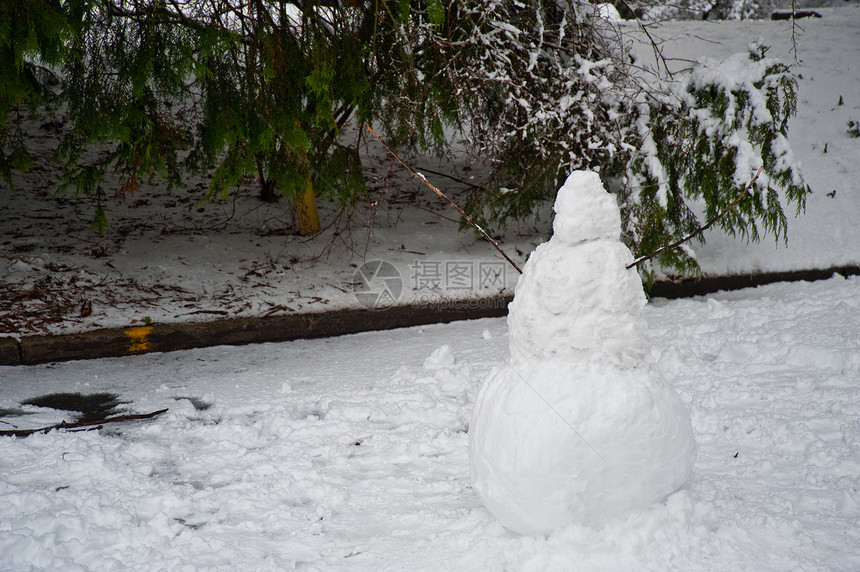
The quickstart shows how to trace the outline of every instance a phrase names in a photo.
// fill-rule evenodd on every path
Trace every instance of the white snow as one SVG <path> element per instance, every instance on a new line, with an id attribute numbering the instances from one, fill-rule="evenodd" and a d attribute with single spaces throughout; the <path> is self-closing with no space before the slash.
<path id="1" fill-rule="evenodd" d="M 478 387 L 508 353 L 508 329 L 502 318 L 310 341 L 215 348 L 114 359 L 0 368 L 0 429 L 37 427 L 67 418 L 56 411 L 19 406 L 22 401 L 53 392 L 116 393 L 131 413 L 170 410 L 150 420 L 107 425 L 99 431 L 0 438 L 0 569 L 5 570 L 687 570 L 860 570 L 860 279 L 835 277 L 825 282 L 782 284 L 679 301 L 652 300 L 642 311 L 654 366 L 690 411 L 699 454 L 689 484 L 665 500 L 596 527 L 572 523 L 544 536 L 509 533 L 483 505 L 470 484 L 467 432 Z M 310 265 L 322 247 L 280 235 L 282 211 L 243 200 L 207 207 L 206 219 L 196 218 L 184 191 L 151 200 L 153 219 L 121 219 L 119 206 L 106 257 L 86 256 L 107 244 L 85 233 L 90 207 L 70 198 L 22 214 L 15 208 L 35 192 L 0 193 L 4 229 L 0 274 L 14 273 L 14 288 L 29 287 L 48 276 L 66 289 L 78 284 L 97 295 L 93 316 L 51 328 L 66 332 L 151 318 L 159 321 L 205 319 L 209 310 L 256 316 L 279 304 L 303 311 L 356 304 L 347 287 L 362 256 L 395 262 L 409 284 L 414 261 L 497 261 L 492 249 L 454 231 L 456 223 L 394 209 L 376 212 L 377 225 L 356 239 L 359 255 L 335 249 Z M 860 263 L 859 140 L 846 134 L 847 121 L 860 119 L 860 75 L 857 71 L 859 8 L 821 8 L 824 19 L 804 21 L 798 45 L 800 84 L 799 116 L 792 124 L 790 143 L 813 190 L 805 215 L 789 221 L 789 246 L 747 245 L 713 230 L 697 252 L 706 274 L 817 268 Z M 661 27 L 669 53 L 685 58 L 729 55 L 759 36 L 775 47 L 767 55 L 791 60 L 790 29 L 782 22 L 670 22 Z M 503 246 L 528 252 L 546 237 L 547 227 L 509 232 Z M 161 233 L 162 201 L 175 200 L 183 216 Z M 129 294 L 124 304 L 109 306 L 105 296 Z"/>
<path id="2" fill-rule="evenodd" d="M 556 200 L 553 239 L 537 248 L 531 256 L 517 286 L 514 301 L 510 304 L 508 317 L 511 357 L 517 362 L 529 362 L 536 358 L 575 357 L 588 362 L 596 355 L 623 366 L 641 362 L 647 351 L 644 335 L 646 327 L 639 315 L 646 302 L 637 271 L 625 269 L 632 260 L 631 252 L 620 242 L 620 218 L 614 197 L 605 191 L 596 173 L 576 172 L 568 178 Z"/>
<path id="3" fill-rule="evenodd" d="M 609 3 L 602 3 L 597 5 L 597 13 L 599 17 L 611 22 L 618 23 L 622 21 L 622 19 L 617 9 L 613 4 Z"/>
<path id="4" fill-rule="evenodd" d="M 655 364 L 691 411 L 699 454 L 691 484 L 662 502 L 597 529 L 572 523 L 546 536 L 522 536 L 506 531 L 486 509 L 470 486 L 467 429 L 479 383 L 507 355 L 506 321 L 494 319 L 312 341 L 215 348 L 123 358 L 0 369 L 0 408 L 16 408 L 21 400 L 56 391 L 115 392 L 138 414 L 169 407 L 169 412 L 151 420 L 105 426 L 101 431 L 0 438 L 0 568 L 7 570 L 259 570 L 633 570 L 857 570 L 860 563 L 860 325 L 860 279 L 835 278 L 824 282 L 784 284 L 687 300 L 652 302 L 643 310 Z M 455 361 L 437 369 L 425 369 L 425 360 L 447 344 Z M 3 415 L 3 421 L 29 428 L 28 416 Z"/>
<path id="5" fill-rule="evenodd" d="M 678 490 L 689 478 L 695 458 L 695 445 L 689 413 L 672 389 L 653 367 L 641 314 L 646 301 L 637 272 L 626 267 L 634 258 L 620 240 L 620 213 L 615 198 L 604 190 L 597 172 L 572 172 L 558 193 L 555 203 L 554 236 L 537 248 L 527 263 L 507 315 L 510 355 L 485 381 L 477 398 L 469 432 L 471 475 L 474 488 L 492 513 L 510 530 L 526 534 L 547 533 L 573 522 L 600 527 L 610 519 L 636 512 Z"/>

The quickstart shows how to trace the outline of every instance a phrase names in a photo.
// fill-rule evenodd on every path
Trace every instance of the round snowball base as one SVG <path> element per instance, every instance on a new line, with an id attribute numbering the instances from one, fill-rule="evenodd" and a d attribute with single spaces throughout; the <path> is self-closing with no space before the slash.
<path id="1" fill-rule="evenodd" d="M 536 362 L 511 362 L 500 367 L 487 379 L 478 396 L 469 435 L 473 487 L 491 512 L 506 528 L 524 534 L 545 533 L 574 522 L 600 528 L 608 519 L 637 511 L 659 501 L 683 486 L 690 476 L 697 453 L 689 413 L 671 387 L 650 367 L 619 369 L 600 362 L 575 362 L 558 359 Z"/>

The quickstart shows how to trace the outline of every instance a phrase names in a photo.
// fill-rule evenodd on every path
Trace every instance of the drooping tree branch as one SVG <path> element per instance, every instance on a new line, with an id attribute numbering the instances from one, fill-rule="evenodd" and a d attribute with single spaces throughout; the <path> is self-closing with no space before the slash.
<path id="1" fill-rule="evenodd" d="M 641 256 L 637 258 L 626 267 L 629 269 L 662 253 L 678 247 L 699 235 L 708 229 L 714 224 L 723 218 L 746 197 L 763 169 L 762 165 L 748 184 L 744 188 L 740 194 L 715 217 L 702 226 L 678 240 L 670 244 L 660 248 L 646 255 Z"/>

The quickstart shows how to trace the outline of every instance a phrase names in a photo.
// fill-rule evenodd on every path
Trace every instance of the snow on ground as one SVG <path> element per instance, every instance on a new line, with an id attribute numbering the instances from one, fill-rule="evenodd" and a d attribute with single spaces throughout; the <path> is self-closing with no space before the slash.
<path id="1" fill-rule="evenodd" d="M 320 203 L 324 232 L 312 241 L 295 236 L 288 202 L 271 205 L 256 200 L 256 182 L 249 178 L 228 202 L 197 205 L 207 181 L 189 178 L 186 187 L 168 193 L 157 180 L 126 200 L 109 200 L 106 208 L 112 225 L 104 237 L 87 231 L 94 209 L 92 201 L 69 196 L 53 201 L 57 172 L 51 165 L 39 163 L 27 177 L 16 178 L 17 192 L 0 189 L 0 225 L 0 335 L 23 335 L 36 332 L 75 332 L 101 327 L 122 327 L 148 319 L 161 323 L 321 311 L 361 306 L 354 295 L 357 269 L 366 261 L 385 260 L 396 266 L 402 280 L 401 303 L 433 303 L 447 300 L 512 294 L 518 276 L 490 245 L 458 229 L 455 213 L 428 189 L 409 176 L 377 147 L 368 150 L 370 196 L 353 215 L 338 215 L 331 205 Z M 856 176 L 860 162 L 860 139 L 849 134 L 848 121 L 860 122 L 860 5 L 853 3 L 837 8 L 820 8 L 823 18 L 802 20 L 796 34 L 799 82 L 798 116 L 791 123 L 790 140 L 812 190 L 806 214 L 795 220 L 789 207 L 789 246 L 776 245 L 770 236 L 752 246 L 712 229 L 704 247 L 695 247 L 706 275 L 860 265 L 860 190 Z M 668 22 L 650 31 L 671 58 L 715 57 L 745 51 L 748 44 L 759 38 L 772 47 L 768 55 L 793 63 L 791 26 L 784 21 Z M 550 233 L 549 209 L 540 220 L 510 227 L 500 242 L 518 264 Z M 462 166 L 424 157 L 409 160 L 443 190 L 460 200 L 465 186 L 433 172 L 448 172 L 467 182 L 475 173 Z M 33 143 L 46 157 L 55 143 L 57 124 L 36 122 L 33 126 Z M 642 37 L 633 24 L 623 25 L 630 37 Z M 92 314 L 85 317 L 79 309 L 92 304 Z M 638 48 L 640 61 L 645 62 L 648 48 Z"/>
<path id="2" fill-rule="evenodd" d="M 0 437 L 0 570 L 585 570 L 858 570 L 860 557 L 860 278 L 833 278 L 825 282 L 784 284 L 679 301 L 654 300 L 644 309 L 656 365 L 690 409 L 699 452 L 690 486 L 647 509 L 597 530 L 574 525 L 545 536 L 515 536 L 496 522 L 469 487 L 467 431 L 476 390 L 508 350 L 505 320 L 495 319 L 336 338 L 19 367 L 0 367 L 0 429 L 39 427 L 68 417 L 20 402 L 54 392 L 115 393 L 127 412 L 170 411 L 153 419 L 106 425 L 101 431 L 41 433 L 24 438 Z M 408 285 L 415 260 L 496 261 L 498 257 L 468 235 L 451 233 L 456 224 L 426 212 L 431 200 L 422 195 L 406 210 L 401 196 L 381 182 L 374 196 L 393 193 L 371 226 L 353 228 L 355 252 L 308 243 L 287 234 L 289 214 L 280 206 L 254 204 L 248 190 L 234 202 L 196 212 L 191 192 L 142 194 L 136 199 L 157 208 L 174 201 L 174 212 L 126 204 L 107 238 L 85 234 L 90 207 L 74 200 L 45 201 L 27 215 L 13 209 L 27 194 L 0 193 L 4 214 L 1 268 L 4 298 L 23 291 L 92 293 L 93 316 L 50 324 L 49 331 L 71 331 L 143 320 L 183 320 L 266 313 L 279 305 L 301 311 L 355 304 L 349 284 L 363 259 L 382 258 L 396 263 Z M 860 119 L 860 75 L 856 70 L 860 9 L 849 5 L 804 23 L 798 54 L 803 59 L 800 116 L 793 124 L 792 141 L 814 190 L 806 217 L 790 223 L 790 248 L 777 250 L 768 241 L 752 248 L 711 235 L 699 255 L 708 272 L 780 270 L 860 263 L 856 177 L 860 142 L 846 133 L 848 119 Z M 784 38 L 785 23 L 666 24 L 678 54 L 738 51 L 757 35 Z M 527 252 L 546 236 L 546 226 L 509 233 L 506 245 Z M 700 41 L 689 32 L 704 37 L 719 30 L 718 44 Z M 51 174 L 43 171 L 44 193 L 50 192 Z"/>
<path id="3" fill-rule="evenodd" d="M 690 408 L 700 452 L 691 484 L 661 503 L 595 530 L 574 524 L 545 536 L 519 536 L 500 527 L 470 488 L 466 430 L 475 394 L 483 377 L 508 352 L 505 320 L 492 319 L 320 340 L 199 350 L 37 366 L 0 368 L 0 409 L 21 409 L 20 401 L 51 392 L 116 393 L 128 411 L 142 413 L 169 407 L 168 413 L 150 420 L 108 425 L 96 432 L 56 432 L 0 440 L 0 569 L 7 570 L 604 570 L 858 570 L 860 559 L 860 278 L 834 278 L 824 282 L 783 284 L 686 300 L 651 302 L 645 312 L 657 366 Z M 5 413 L 5 422 L 29 428 L 31 416 Z"/>
<path id="4" fill-rule="evenodd" d="M 258 201 L 256 180 L 247 179 L 228 203 L 197 204 L 205 186 L 200 181 L 170 193 L 156 187 L 125 201 L 112 200 L 107 210 L 112 225 L 103 237 L 87 230 L 94 211 L 91 201 L 66 197 L 56 200 L 23 191 L 0 191 L 0 208 L 5 212 L 0 250 L 0 299 L 12 304 L 0 304 L 0 335 L 19 335 L 37 332 L 70 333 L 104 327 L 118 327 L 149 320 L 161 323 L 204 321 L 229 317 L 253 317 L 362 307 L 355 296 L 358 269 L 365 261 L 384 260 L 395 266 L 402 280 L 400 303 L 435 303 L 449 299 L 510 295 L 516 283 L 516 274 L 489 244 L 459 230 L 456 215 L 413 179 L 385 170 L 386 157 L 379 157 L 382 166 L 371 166 L 370 194 L 357 213 L 340 214 L 329 204 L 320 202 L 323 232 L 312 240 L 296 235 L 287 201 L 272 204 Z M 532 229 L 525 236 L 506 243 L 510 255 L 521 262 L 542 238 Z M 93 314 L 84 317 L 78 309 L 89 301 Z"/>

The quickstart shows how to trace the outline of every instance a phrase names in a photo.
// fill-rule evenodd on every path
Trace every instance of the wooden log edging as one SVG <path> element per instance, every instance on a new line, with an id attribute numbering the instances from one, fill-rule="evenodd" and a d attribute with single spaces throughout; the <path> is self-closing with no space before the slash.
<path id="1" fill-rule="evenodd" d="M 0 340 L 0 365 L 19 365 L 21 362 L 21 346 L 19 340 L 11 337 L 2 337 Z"/>
<path id="2" fill-rule="evenodd" d="M 822 14 L 813 10 L 794 10 L 792 11 L 775 11 L 771 13 L 771 20 L 775 21 L 784 20 L 791 20 L 805 18 L 822 18 Z"/>
<path id="3" fill-rule="evenodd" d="M 275 342 L 335 336 L 375 330 L 381 330 L 506 315 L 510 296 L 493 298 L 457 300 L 430 306 L 395 306 L 383 309 L 346 309 L 320 313 L 282 315 L 256 318 L 238 318 L 204 322 L 162 324 L 102 329 L 72 334 L 23 336 L 19 341 L 12 338 L 0 338 L 0 365 L 32 365 L 52 362 L 133 355 L 154 352 L 164 352 L 222 345 L 243 345 L 252 343 Z"/>
<path id="4" fill-rule="evenodd" d="M 775 272 L 709 277 L 671 282 L 656 282 L 651 291 L 651 296 L 669 299 L 685 298 L 709 294 L 719 291 L 730 291 L 756 287 L 779 282 L 816 281 L 829 279 L 835 275 L 840 275 L 844 277 L 860 275 L 860 266 L 842 266 L 825 269 Z"/>
<path id="5" fill-rule="evenodd" d="M 9 337 L 0 337 L 0 365 L 29 365 L 72 360 L 127 356 L 152 352 L 165 352 L 223 345 L 239 345 L 337 336 L 367 331 L 383 330 L 463 320 L 505 316 L 512 296 L 490 298 L 454 300 L 441 304 L 422 306 L 395 306 L 380 310 L 348 309 L 319 313 L 282 315 L 257 318 L 236 318 L 205 322 L 163 324 L 103 329 L 74 334 L 22 336 L 20 340 Z M 722 290 L 736 290 L 779 282 L 825 280 L 837 274 L 845 277 L 860 275 L 860 266 L 845 266 L 826 269 L 723 276 L 673 282 L 657 282 L 652 287 L 651 296 L 672 299 L 704 295 Z"/>

